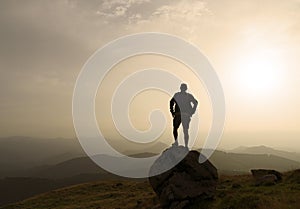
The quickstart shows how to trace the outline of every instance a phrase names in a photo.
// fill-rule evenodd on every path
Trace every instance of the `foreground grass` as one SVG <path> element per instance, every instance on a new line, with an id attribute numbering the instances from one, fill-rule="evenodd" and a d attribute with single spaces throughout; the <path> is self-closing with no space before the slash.
<path id="1" fill-rule="evenodd" d="M 16 208 L 25 209 L 48 209 L 52 208 L 61 209 L 106 209 L 129 208 L 134 208 L 142 203 L 153 204 L 153 199 L 155 195 L 147 182 L 121 181 L 103 181 L 101 182 L 87 183 L 56 190 L 24 200 L 16 204 L 15 203 L 2 208 L 9 209 L 18 209 Z"/>
<path id="2" fill-rule="evenodd" d="M 56 190 L 25 200 L 21 202 L 3 207 L 3 209 L 49 209 L 53 208 L 60 209 L 143 209 L 152 208 L 159 203 L 148 182 L 146 181 L 123 181 L 106 181 L 82 184 L 62 189 Z M 291 172 L 285 174 L 282 182 L 273 186 L 255 186 L 252 176 L 248 175 L 236 176 L 221 176 L 215 200 L 208 202 L 198 202 L 192 209 L 282 209 L 300 209 L 300 170 Z"/>
<path id="3" fill-rule="evenodd" d="M 270 186 L 255 186 L 252 176 L 248 175 L 241 176 L 227 177 L 221 177 L 217 195 L 216 200 L 208 204 L 207 207 L 202 207 L 199 204 L 196 208 L 229 209 L 300 209 L 300 180 L 298 183 L 290 179 L 291 172 L 284 175 L 284 180 L 280 183 L 276 185 Z"/>

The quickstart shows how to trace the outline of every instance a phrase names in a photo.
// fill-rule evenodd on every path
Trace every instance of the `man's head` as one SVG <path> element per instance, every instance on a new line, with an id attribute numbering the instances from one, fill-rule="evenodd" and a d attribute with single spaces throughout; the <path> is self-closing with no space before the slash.
<path id="1" fill-rule="evenodd" d="M 184 92 L 187 90 L 187 84 L 183 83 L 182 83 L 180 87 L 180 89 L 183 93 Z"/>

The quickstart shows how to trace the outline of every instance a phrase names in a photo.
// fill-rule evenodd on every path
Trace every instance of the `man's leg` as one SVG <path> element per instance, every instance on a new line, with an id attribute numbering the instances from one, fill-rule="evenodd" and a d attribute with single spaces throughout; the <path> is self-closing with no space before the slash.
<path id="1" fill-rule="evenodd" d="M 178 145 L 178 140 L 177 142 L 178 134 L 178 129 L 180 125 L 181 121 L 181 119 L 180 115 L 175 115 L 175 117 L 173 119 L 173 134 L 175 142 L 174 145 Z"/>
<path id="2" fill-rule="evenodd" d="M 183 129 L 184 135 L 185 147 L 188 147 L 189 136 L 188 129 L 185 128 Z"/>
<path id="3" fill-rule="evenodd" d="M 182 116 L 182 122 L 184 135 L 185 147 L 189 148 L 188 147 L 189 135 L 188 128 L 189 130 L 189 124 L 191 119 L 190 116 Z"/>

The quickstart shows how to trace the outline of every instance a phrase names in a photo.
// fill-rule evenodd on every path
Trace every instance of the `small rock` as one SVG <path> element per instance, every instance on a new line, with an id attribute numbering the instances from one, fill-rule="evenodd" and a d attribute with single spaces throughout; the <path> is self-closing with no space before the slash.
<path id="1" fill-rule="evenodd" d="M 121 183 L 117 183 L 115 186 L 119 187 L 124 185 Z"/>

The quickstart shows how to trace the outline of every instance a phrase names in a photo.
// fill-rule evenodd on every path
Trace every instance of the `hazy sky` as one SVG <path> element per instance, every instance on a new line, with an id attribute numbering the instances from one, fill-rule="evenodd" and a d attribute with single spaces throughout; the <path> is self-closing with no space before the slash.
<path id="1" fill-rule="evenodd" d="M 300 0 L 228 0 L 224 1 L 216 0 L 199 1 L 195 0 L 98 0 L 84 1 L 78 0 L 60 1 L 35 1 L 1 0 L 0 5 L 0 121 L 0 136 L 23 135 L 41 137 L 75 137 L 72 121 L 72 94 L 76 79 L 83 65 L 93 52 L 106 43 L 124 35 L 150 31 L 170 33 L 181 37 L 197 45 L 211 62 L 219 76 L 224 89 L 227 108 L 226 124 L 222 146 L 227 147 L 242 145 L 264 144 L 279 147 L 300 147 L 298 127 L 300 123 L 300 82 L 299 60 L 300 48 Z M 198 98 L 201 105 L 201 99 L 206 104 L 206 98 Z M 239 133 L 233 138 L 232 133 Z"/>

